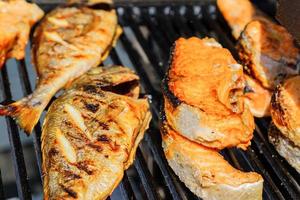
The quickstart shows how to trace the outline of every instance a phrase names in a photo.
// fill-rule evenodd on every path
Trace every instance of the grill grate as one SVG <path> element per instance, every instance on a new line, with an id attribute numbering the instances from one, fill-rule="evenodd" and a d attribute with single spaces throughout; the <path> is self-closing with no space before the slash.
<path id="1" fill-rule="evenodd" d="M 141 76 L 142 92 L 151 96 L 151 110 L 153 114 L 153 120 L 147 133 L 137 152 L 136 158 L 132 167 L 126 171 L 123 180 L 109 199 L 122 199 L 126 200 L 133 199 L 197 199 L 178 179 L 170 169 L 165 159 L 161 146 L 161 141 L 158 126 L 158 119 L 161 100 L 160 83 L 168 63 L 169 50 L 173 42 L 180 36 L 188 37 L 193 36 L 203 37 L 207 36 L 216 38 L 223 46 L 227 48 L 236 56 L 233 39 L 226 24 L 216 9 L 215 4 L 207 3 L 188 5 L 175 4 L 171 5 L 140 5 L 130 4 L 124 4 L 116 5 L 120 24 L 124 27 L 124 32 L 119 41 L 104 64 L 120 64 L 131 67 Z M 256 123 L 256 129 L 251 147 L 244 152 L 235 148 L 221 151 L 225 158 L 236 168 L 247 171 L 256 171 L 264 176 L 264 199 L 299 199 L 300 193 L 300 175 L 281 158 L 267 139 L 267 130 L 270 119 L 258 119 Z M 32 199 L 30 179 L 27 175 L 23 150 L 19 134 L 23 134 L 12 119 L 6 118 L 12 158 L 16 177 L 17 196 L 21 199 Z M 30 71 L 30 59 L 28 55 L 24 61 L 16 62 L 20 81 L 20 86 L 24 95 L 30 94 L 32 90 L 32 80 L 34 76 Z M 8 73 L 11 68 L 8 63 L 1 71 L 0 80 L 0 87 L 4 101 L 12 101 L 12 92 L 11 88 L 12 79 L 11 73 Z M 34 129 L 33 138 L 33 145 L 40 178 L 41 176 L 41 151 L 40 146 L 41 122 Z M 2 180 L 0 170 L 0 200 L 4 197 Z M 54 5 L 41 4 L 47 10 L 51 9 Z"/>

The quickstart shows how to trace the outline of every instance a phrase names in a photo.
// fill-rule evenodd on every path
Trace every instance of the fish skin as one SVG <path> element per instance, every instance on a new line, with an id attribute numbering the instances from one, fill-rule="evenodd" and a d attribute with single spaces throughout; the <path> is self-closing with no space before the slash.
<path id="1" fill-rule="evenodd" d="M 110 68 L 94 68 L 74 82 L 70 88 L 51 105 L 45 119 L 42 134 L 42 147 L 44 194 L 44 199 L 104 199 L 108 197 L 121 180 L 126 169 L 132 164 L 137 147 L 143 136 L 145 131 L 148 127 L 151 117 L 149 106 L 147 99 L 138 99 L 139 89 L 139 85 L 134 85 L 130 83 L 138 81 L 138 77 L 127 68 L 115 66 Z M 125 88 L 128 82 L 127 95 L 115 93 L 114 87 L 121 86 Z M 74 115 L 69 115 L 68 113 L 70 106 L 79 112 L 81 117 L 73 119 Z M 79 118 L 83 119 L 86 129 L 82 130 L 78 124 Z M 87 105 L 95 105 L 96 109 L 90 109 Z"/>
<path id="2" fill-rule="evenodd" d="M 50 12 L 44 19 L 34 33 L 34 42 L 32 50 L 33 62 L 36 68 L 38 76 L 38 83 L 36 89 L 33 93 L 14 103 L 6 106 L 0 106 L 0 115 L 7 115 L 13 117 L 26 133 L 30 134 L 38 121 L 42 112 L 56 92 L 64 87 L 76 78 L 88 71 L 90 68 L 98 66 L 109 50 L 114 41 L 119 35 L 116 12 L 113 9 L 109 11 L 103 10 L 95 10 L 82 6 L 80 7 L 70 7 L 58 8 Z"/>
<path id="3" fill-rule="evenodd" d="M 44 13 L 36 4 L 30 3 L 23 0 L 11 0 L 9 1 L 0 1 L 0 68 L 2 67 L 6 59 L 11 58 L 15 58 L 19 60 L 24 58 L 25 54 L 25 48 L 28 41 L 31 27 L 39 20 L 43 17 Z"/>

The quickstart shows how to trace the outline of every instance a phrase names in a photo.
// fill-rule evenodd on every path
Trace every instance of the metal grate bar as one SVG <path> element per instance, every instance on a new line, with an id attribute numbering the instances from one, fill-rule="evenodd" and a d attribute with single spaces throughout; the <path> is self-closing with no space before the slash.
<path id="1" fill-rule="evenodd" d="M 4 194 L 3 185 L 2 181 L 1 168 L 0 171 L 0 199 L 5 199 Z"/>
<path id="2" fill-rule="evenodd" d="M 17 125 L 12 118 L 8 117 L 6 117 L 6 122 L 8 127 L 8 132 L 9 140 L 11 148 L 11 152 L 13 160 L 14 165 L 14 169 L 16 178 L 16 182 L 18 194 L 20 199 L 31 199 L 31 191 L 28 182 L 27 178 L 27 174 L 21 142 Z M 4 91 L 4 95 L 3 95 L 6 100 L 8 99 L 11 100 L 10 82 L 9 81 L 7 71 L 7 66 L 6 66 L 2 68 L 1 73 L 0 79 L 1 85 L 1 90 Z"/>
<path id="3" fill-rule="evenodd" d="M 41 150 L 41 127 L 40 122 L 38 122 L 34 129 L 32 133 L 31 133 L 33 137 L 33 143 L 37 161 L 40 177 L 42 177 Z M 21 85 L 22 87 L 24 96 L 26 96 L 32 93 L 32 90 L 29 79 L 29 75 L 27 71 L 26 65 L 24 60 L 23 60 L 19 62 L 18 63 L 17 61 L 18 65 L 19 76 L 22 83 Z"/>

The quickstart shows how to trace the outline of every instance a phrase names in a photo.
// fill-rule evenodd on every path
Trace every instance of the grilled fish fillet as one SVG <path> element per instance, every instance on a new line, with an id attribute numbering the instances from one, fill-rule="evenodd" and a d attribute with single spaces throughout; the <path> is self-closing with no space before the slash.
<path id="1" fill-rule="evenodd" d="M 204 200 L 225 200 L 229 199 L 242 200 L 255 200 L 262 199 L 263 179 L 259 174 L 251 172 L 243 172 L 234 168 L 216 151 L 186 139 L 165 124 L 164 124 L 162 129 L 163 147 L 168 163 L 181 180 L 191 191 Z"/>
<path id="2" fill-rule="evenodd" d="M 220 11 L 230 27 L 232 31 L 232 34 L 236 40 L 237 39 L 239 38 L 241 33 L 244 29 L 245 27 L 250 21 L 258 19 L 260 20 L 269 21 L 269 19 L 259 10 L 253 6 L 249 0 L 217 0 L 217 5 Z"/>
<path id="3" fill-rule="evenodd" d="M 292 37 L 285 28 L 272 22 L 260 21 L 256 20 L 251 22 L 247 25 L 242 33 L 237 46 L 240 59 L 249 70 L 252 76 L 258 80 L 264 87 L 273 90 L 282 79 L 282 77 L 292 74 L 297 74 L 300 66 L 300 50 L 296 47 Z"/>
<path id="4" fill-rule="evenodd" d="M 10 0 L 6 1 L 0 0 L 0 68 L 2 67 L 6 59 L 11 58 L 15 58 L 19 60 L 24 58 L 25 52 L 25 47 L 28 41 L 31 27 L 39 20 L 41 19 L 44 13 L 36 4 L 28 3 L 23 0 Z"/>
<path id="5" fill-rule="evenodd" d="M 20 126 L 29 134 L 36 124 L 42 112 L 56 92 L 65 86 L 73 80 L 86 72 L 91 68 L 97 66 L 105 57 L 114 41 L 118 37 L 117 18 L 115 10 L 96 10 L 85 7 L 65 7 L 63 8 L 58 8 L 49 13 L 34 33 L 33 62 L 36 67 L 39 79 L 36 90 L 30 95 L 10 105 L 0 107 L 0 114 L 14 117 Z"/>
<path id="6" fill-rule="evenodd" d="M 112 192 L 122 179 L 124 172 L 133 162 L 136 150 L 147 128 L 151 118 L 147 99 L 138 99 L 139 90 L 138 77 L 128 69 L 121 67 L 113 67 L 106 69 L 98 68 L 94 68 L 74 82 L 70 88 L 51 105 L 48 112 L 43 126 L 42 137 L 43 170 L 44 174 L 44 199 L 106 199 Z"/>
<path id="7" fill-rule="evenodd" d="M 263 117 L 270 116 L 270 105 L 272 93 L 271 91 L 262 87 L 260 83 L 256 80 L 249 76 L 245 74 L 246 85 L 245 90 L 245 102 L 248 106 L 252 114 L 256 117 Z"/>
<path id="8" fill-rule="evenodd" d="M 254 124 L 254 119 L 248 108 L 244 104 L 243 90 L 244 88 L 243 67 L 236 62 L 229 51 L 223 48 L 213 39 L 199 39 L 194 37 L 187 39 L 180 38 L 176 41 L 172 56 L 169 70 L 163 82 L 165 101 L 165 109 L 167 120 L 171 127 L 179 133 L 188 138 L 205 146 L 218 149 L 222 149 L 228 147 L 237 146 L 245 150 L 253 136 Z"/>
<path id="9" fill-rule="evenodd" d="M 299 121 L 300 113 L 300 75 L 289 78 L 282 84 L 278 85 L 272 97 L 271 106 L 271 114 L 273 122 L 283 135 L 290 140 L 297 146 L 300 147 L 300 119 Z"/>

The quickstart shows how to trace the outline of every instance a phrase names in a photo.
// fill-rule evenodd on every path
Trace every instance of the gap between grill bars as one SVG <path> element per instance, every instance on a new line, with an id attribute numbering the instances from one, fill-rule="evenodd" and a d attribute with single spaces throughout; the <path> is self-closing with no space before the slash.
<path id="1" fill-rule="evenodd" d="M 223 46 L 227 48 L 236 56 L 233 39 L 226 24 L 213 3 L 186 5 L 175 4 L 171 5 L 143 5 L 127 4 L 122 3 L 116 6 L 119 17 L 119 21 L 123 28 L 124 32 L 115 48 L 111 51 L 110 55 L 104 63 L 106 65 L 112 64 L 125 65 L 135 70 L 140 77 L 144 94 L 150 95 L 151 109 L 153 116 L 153 120 L 137 152 L 135 161 L 131 168 L 127 170 L 121 183 L 111 196 L 110 199 L 171 199 L 198 199 L 178 179 L 170 169 L 165 159 L 161 146 L 158 119 L 161 100 L 160 83 L 168 64 L 169 52 L 173 42 L 180 36 L 187 37 L 194 36 L 203 37 L 207 36 L 216 38 Z M 294 169 L 290 167 L 284 159 L 280 157 L 268 140 L 267 135 L 267 130 L 270 119 L 256 119 L 256 129 L 251 147 L 246 152 L 236 149 L 229 149 L 222 152 L 225 158 L 236 168 L 246 171 L 256 171 L 264 176 L 264 199 L 299 199 L 300 193 L 300 176 Z M 23 150 L 19 134 L 23 134 L 12 119 L 6 117 L 12 157 L 16 179 L 17 195 L 21 199 L 32 199 L 31 186 L 28 180 L 33 178 L 27 176 L 27 170 L 24 159 Z M 25 61 L 17 62 L 18 74 L 23 95 L 31 93 L 33 88 L 30 80 L 33 76 L 29 71 L 30 66 L 29 56 Z M 7 65 L 1 70 L 0 85 L 4 100 L 12 100 L 11 84 L 17 84 L 12 82 L 8 72 L 11 68 Z M 35 129 L 32 138 L 36 160 L 39 171 L 41 177 L 41 151 L 40 146 L 41 124 L 39 123 Z M 0 200 L 3 196 L 3 184 L 0 178 Z M 47 10 L 55 5 L 42 4 Z M 0 170 L 0 177 L 4 172 Z"/>

